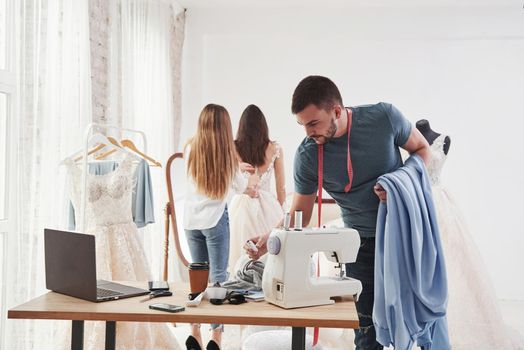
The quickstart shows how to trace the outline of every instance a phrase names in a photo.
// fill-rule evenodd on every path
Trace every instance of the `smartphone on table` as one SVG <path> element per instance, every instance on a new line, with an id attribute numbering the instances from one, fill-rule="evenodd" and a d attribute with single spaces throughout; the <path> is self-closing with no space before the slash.
<path id="1" fill-rule="evenodd" d="M 155 303 L 157 304 L 153 304 L 149 305 L 149 308 L 155 310 L 164 311 L 173 313 L 185 311 L 185 307 L 177 305 L 175 305 L 164 303 Z"/>

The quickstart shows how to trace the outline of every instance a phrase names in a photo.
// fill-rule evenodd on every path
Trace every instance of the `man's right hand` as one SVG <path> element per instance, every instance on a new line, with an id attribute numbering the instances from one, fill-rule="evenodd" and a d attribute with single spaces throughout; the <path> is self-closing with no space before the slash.
<path id="1" fill-rule="evenodd" d="M 257 252 L 256 252 L 249 248 L 250 247 L 246 244 L 244 245 L 244 249 L 249 256 L 251 260 L 257 260 L 263 255 L 267 253 L 267 244 L 266 244 L 269 237 L 270 233 L 268 233 L 249 239 L 257 246 L 258 250 Z"/>

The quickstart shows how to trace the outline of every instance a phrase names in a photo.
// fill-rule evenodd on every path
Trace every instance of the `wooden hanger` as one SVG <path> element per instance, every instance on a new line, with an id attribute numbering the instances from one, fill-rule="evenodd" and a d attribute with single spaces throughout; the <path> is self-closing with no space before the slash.
<path id="1" fill-rule="evenodd" d="M 93 145 L 97 145 L 86 154 L 90 155 L 96 152 L 101 150 L 106 147 L 110 148 L 113 152 L 119 150 L 125 151 L 126 152 L 130 152 L 118 145 L 118 142 L 112 138 L 115 143 L 114 143 L 108 139 L 111 139 L 100 133 L 95 133 L 89 138 L 87 146 L 92 147 Z M 83 149 L 77 151 L 69 156 L 63 159 L 58 165 L 63 165 L 67 159 L 73 159 L 75 162 L 81 160 L 83 157 Z"/>
<path id="2" fill-rule="evenodd" d="M 119 149 L 123 149 L 121 145 L 119 144 L 117 140 L 112 137 L 108 136 L 107 138 L 111 144 L 119 148 L 114 148 L 104 153 L 97 157 L 96 158 L 97 160 L 101 160 L 104 159 L 110 155 L 114 153 Z"/>
<path id="3" fill-rule="evenodd" d="M 162 167 L 161 163 L 157 161 L 151 157 L 138 150 L 135 145 L 131 140 L 127 139 L 123 139 L 120 143 L 124 147 L 131 149 L 131 150 L 139 155 L 146 160 L 150 161 L 152 164 L 152 166 Z"/>
<path id="4" fill-rule="evenodd" d="M 106 147 L 106 145 L 101 143 L 95 147 L 88 151 L 87 155 L 89 156 L 90 155 L 96 152 L 97 152 L 105 147 Z M 74 160 L 74 162 L 76 162 L 82 159 L 83 157 L 82 155 L 77 157 Z"/>

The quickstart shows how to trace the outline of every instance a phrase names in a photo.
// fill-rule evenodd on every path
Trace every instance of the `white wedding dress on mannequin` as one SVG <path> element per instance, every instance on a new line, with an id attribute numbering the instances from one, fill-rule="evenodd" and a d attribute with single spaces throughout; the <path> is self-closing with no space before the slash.
<path id="1" fill-rule="evenodd" d="M 461 350 L 524 349 L 524 344 L 516 332 L 506 326 L 503 319 L 498 305 L 494 288 L 486 272 L 483 260 L 453 197 L 441 183 L 440 179 L 441 171 L 447 157 L 444 151 L 444 146 L 446 135 L 439 135 L 431 145 L 431 157 L 427 169 L 432 186 L 433 198 L 436 209 L 442 244 L 446 263 L 448 279 L 448 298 L 447 317 L 450 340 L 453 350 Z"/>
<path id="2" fill-rule="evenodd" d="M 132 193 L 134 186 L 135 158 L 132 154 L 127 154 L 116 170 L 104 175 L 87 174 L 87 185 L 85 209 L 85 233 L 95 235 L 96 239 L 96 251 L 97 279 L 120 281 L 147 281 L 152 279 L 149 264 L 139 237 L 138 229 L 132 218 Z M 166 324 L 128 322 L 117 323 L 116 338 L 117 349 L 179 349 L 178 343 Z M 66 163 L 70 178 L 70 197 L 75 209 L 76 223 L 80 222 L 81 202 L 82 170 L 70 158 Z M 87 322 L 85 334 L 86 349 L 103 349 L 105 338 L 105 322 Z"/>

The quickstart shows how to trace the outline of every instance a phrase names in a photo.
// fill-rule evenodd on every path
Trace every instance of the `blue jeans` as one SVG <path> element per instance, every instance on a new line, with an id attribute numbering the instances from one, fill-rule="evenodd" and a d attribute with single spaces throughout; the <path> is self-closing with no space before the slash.
<path id="1" fill-rule="evenodd" d="M 209 279 L 211 283 L 222 283 L 228 280 L 227 268 L 228 264 L 230 236 L 228 211 L 226 207 L 222 216 L 215 227 L 199 230 L 185 230 L 187 239 L 193 262 L 209 262 L 210 268 L 210 274 Z"/>
<path id="2" fill-rule="evenodd" d="M 362 284 L 362 292 L 356 304 L 359 319 L 360 327 L 355 330 L 355 342 L 356 350 L 374 350 L 383 349 L 382 345 L 376 341 L 376 334 L 373 322 L 372 316 L 374 300 L 374 268 L 375 246 L 375 238 L 361 238 L 361 243 L 357 258 L 355 263 L 346 264 L 346 272 L 347 276 L 360 280 Z"/>
<path id="3" fill-rule="evenodd" d="M 228 278 L 227 268 L 228 264 L 229 254 L 230 235 L 228 211 L 226 207 L 222 216 L 215 227 L 199 230 L 185 230 L 188 243 L 193 262 L 209 262 L 210 268 L 210 273 L 209 280 L 212 284 L 225 282 Z M 215 329 L 222 327 L 222 325 L 212 324 L 210 328 Z"/>

